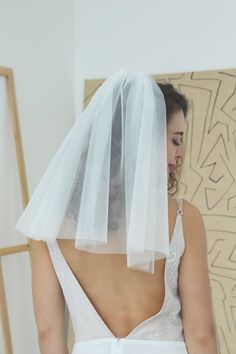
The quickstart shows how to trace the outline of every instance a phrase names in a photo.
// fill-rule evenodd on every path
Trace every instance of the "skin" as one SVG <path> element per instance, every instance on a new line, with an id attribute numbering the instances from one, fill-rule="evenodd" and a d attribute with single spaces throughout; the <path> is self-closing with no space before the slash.
<path id="1" fill-rule="evenodd" d="M 170 172 L 175 169 L 176 164 L 176 160 L 179 159 L 183 158 L 184 152 L 184 150 L 182 138 L 184 133 L 185 119 L 182 110 L 181 110 L 172 114 L 172 116 L 170 121 L 167 127 L 167 154 L 168 172 Z"/>
<path id="2" fill-rule="evenodd" d="M 154 274 L 135 271 L 126 267 L 126 257 L 122 255 L 114 255 L 92 254 L 74 249 L 74 240 L 65 240 L 59 239 L 58 244 L 68 264 L 92 303 L 112 333 L 117 337 L 125 337 L 140 323 L 151 316 L 159 312 L 163 304 L 165 295 L 164 273 L 165 267 L 165 259 L 156 261 Z M 179 293 L 182 309 L 182 318 L 186 345 L 189 354 L 217 354 L 215 331 L 212 310 L 210 287 L 208 278 L 207 255 L 207 242 L 203 223 L 199 210 L 190 203 L 184 200 L 183 207 L 183 227 L 185 243 L 185 251 L 180 261 L 179 272 Z M 32 241 L 32 280 L 34 311 L 38 330 L 41 354 L 68 354 L 67 348 L 63 333 L 64 329 L 64 299 L 60 285 L 58 281 L 45 243 L 41 241 Z M 181 138 L 184 131 L 184 113 L 180 111 L 173 114 L 168 125 L 167 136 L 167 154 L 169 171 L 174 168 L 177 159 L 182 157 L 184 152 Z M 176 217 L 176 201 L 170 197 L 168 206 L 170 239 L 173 233 Z M 99 268 L 100 272 L 95 271 Z"/>

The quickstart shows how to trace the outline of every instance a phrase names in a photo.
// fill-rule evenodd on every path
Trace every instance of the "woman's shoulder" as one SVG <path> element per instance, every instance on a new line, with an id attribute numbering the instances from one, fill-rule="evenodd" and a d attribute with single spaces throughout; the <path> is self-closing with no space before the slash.
<path id="1" fill-rule="evenodd" d="M 182 199 L 184 213 L 189 217 L 201 217 L 201 213 L 198 207 L 189 201 L 185 199 Z"/>
<path id="2" fill-rule="evenodd" d="M 206 237 L 205 233 L 205 229 L 204 225 L 203 218 L 199 209 L 197 206 L 185 199 L 183 199 L 183 228 L 185 239 L 188 242 L 192 241 L 190 242 L 192 243 L 194 239 L 196 243 L 197 241 L 203 242 L 201 241 L 205 242 Z"/>
<path id="3" fill-rule="evenodd" d="M 190 225 L 201 223 L 203 222 L 203 218 L 202 217 L 201 212 L 197 206 L 185 199 L 183 199 L 183 210 L 184 220 L 185 224 Z"/>
<path id="4" fill-rule="evenodd" d="M 174 206 L 178 207 L 178 200 L 181 200 L 182 202 L 182 209 L 184 214 L 189 218 L 196 218 L 201 217 L 201 215 L 200 211 L 197 207 L 197 206 L 187 200 L 182 198 L 178 198 L 170 197 L 169 200 L 169 204 L 172 206 Z"/>

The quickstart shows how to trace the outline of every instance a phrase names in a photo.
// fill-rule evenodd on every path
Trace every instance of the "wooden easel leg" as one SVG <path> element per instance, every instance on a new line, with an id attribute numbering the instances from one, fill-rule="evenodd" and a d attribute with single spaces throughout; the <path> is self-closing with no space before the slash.
<path id="1" fill-rule="evenodd" d="M 5 353 L 8 354 L 13 354 L 11 337 L 9 321 L 8 313 L 7 308 L 6 297 L 4 283 L 2 265 L 1 260 L 1 256 L 0 258 L 0 300 L 1 298 L 0 305 L 0 317 L 2 328 L 3 334 L 3 338 Z"/>

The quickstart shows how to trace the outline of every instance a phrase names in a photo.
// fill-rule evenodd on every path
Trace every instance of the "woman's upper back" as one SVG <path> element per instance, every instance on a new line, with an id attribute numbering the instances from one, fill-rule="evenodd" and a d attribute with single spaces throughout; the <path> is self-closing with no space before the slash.
<path id="1" fill-rule="evenodd" d="M 153 274 L 137 271 L 127 268 L 125 255 L 119 255 L 97 254 L 80 251 L 74 248 L 74 240 L 61 240 L 57 241 L 61 252 L 68 266 L 89 300 L 97 313 L 103 320 L 110 332 L 117 337 L 124 337 L 130 334 L 139 324 L 162 311 L 165 303 L 166 307 L 166 292 L 170 290 L 172 281 L 174 292 L 176 291 L 176 282 L 177 274 L 172 274 L 174 281 L 167 277 L 164 282 L 166 260 L 160 260 L 155 262 L 155 273 Z M 177 261 L 175 264 L 175 271 L 177 271 L 179 259 L 184 250 L 184 242 L 182 228 L 182 215 L 177 215 L 181 220 L 176 229 L 176 212 L 177 208 L 175 199 L 169 199 L 169 220 L 170 240 L 172 248 L 179 247 Z M 168 259 L 168 271 L 171 266 L 171 259 Z M 179 309 L 179 304 L 176 304 L 176 313 Z M 175 240 L 171 241 L 174 235 Z M 52 250 L 51 248 L 51 256 L 53 256 Z M 172 294 L 174 299 L 175 294 Z"/>

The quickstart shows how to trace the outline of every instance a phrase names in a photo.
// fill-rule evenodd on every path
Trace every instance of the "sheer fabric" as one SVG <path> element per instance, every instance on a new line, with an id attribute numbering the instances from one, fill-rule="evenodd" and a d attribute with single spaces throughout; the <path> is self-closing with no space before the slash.
<path id="1" fill-rule="evenodd" d="M 154 272 L 154 260 L 166 257 L 169 253 L 168 234 L 167 150 L 166 133 L 166 109 L 163 94 L 155 81 L 141 71 L 128 71 L 124 69 L 112 74 L 97 91 L 90 103 L 77 120 L 65 138 L 48 167 L 24 212 L 16 226 L 17 230 L 34 239 L 54 243 L 56 238 L 75 239 L 75 246 L 80 249 L 100 253 L 127 253 L 127 266 L 145 271 Z"/>

